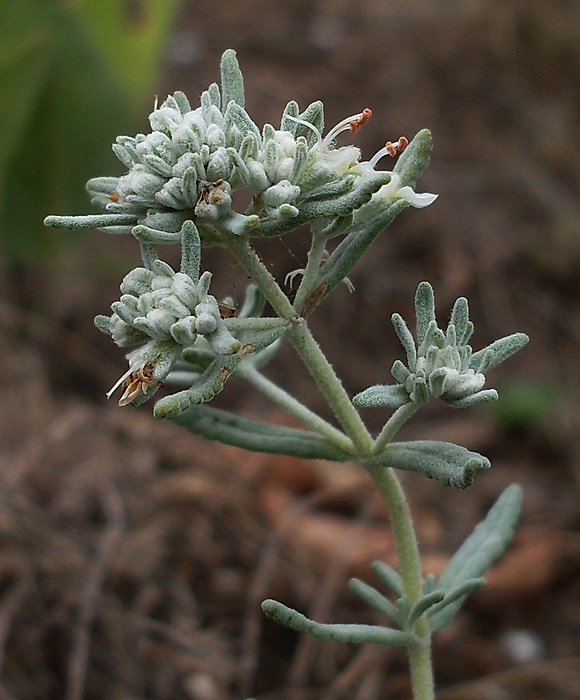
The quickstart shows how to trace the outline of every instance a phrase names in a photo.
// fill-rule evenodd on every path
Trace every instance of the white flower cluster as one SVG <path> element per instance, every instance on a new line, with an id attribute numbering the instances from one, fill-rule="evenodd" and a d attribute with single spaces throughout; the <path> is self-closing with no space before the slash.
<path id="1" fill-rule="evenodd" d="M 130 347 L 150 340 L 163 341 L 174 341 L 177 345 L 188 347 L 194 344 L 198 334 L 204 336 L 216 354 L 231 354 L 239 350 L 241 344 L 227 330 L 221 317 L 217 300 L 207 293 L 212 273 L 204 272 L 196 284 L 186 273 L 174 271 L 165 261 L 157 260 L 153 264 L 153 270 L 139 267 L 128 273 L 121 283 L 121 299 L 112 304 L 113 314 L 108 318 L 108 331 L 117 345 L 121 347 Z"/>
<path id="2" fill-rule="evenodd" d="M 435 306 L 433 290 L 426 281 L 418 286 L 415 301 L 417 324 L 417 343 L 401 316 L 395 313 L 392 317 L 393 324 L 407 355 L 407 367 L 400 359 L 394 362 L 391 372 L 399 384 L 373 386 L 354 397 L 353 402 L 360 407 L 374 407 L 383 406 L 398 407 L 409 403 L 424 404 L 432 397 L 439 398 L 453 407 L 464 407 L 496 399 L 498 395 L 495 389 L 484 390 L 486 372 L 512 355 L 528 342 L 528 337 L 522 333 L 516 333 L 498 340 L 474 354 L 468 342 L 473 332 L 473 324 L 470 320 L 467 300 L 461 297 L 455 302 L 446 331 L 439 329 L 435 317 Z"/>
<path id="3" fill-rule="evenodd" d="M 323 138 L 323 104 L 315 101 L 301 113 L 296 102 L 290 102 L 284 110 L 279 130 L 268 124 L 260 130 L 244 109 L 242 79 L 234 52 L 229 51 L 222 58 L 222 78 L 228 76 L 233 85 L 212 85 L 201 96 L 201 105 L 193 110 L 185 95 L 180 91 L 169 97 L 148 116 L 152 133 L 118 137 L 112 149 L 129 171 L 120 178 L 96 178 L 87 183 L 94 201 L 112 215 L 135 215 L 134 223 L 151 228 L 150 239 L 155 242 L 155 232 L 177 232 L 185 219 L 193 219 L 205 240 L 257 231 L 260 224 L 292 220 L 296 223 L 331 216 L 358 209 L 374 195 L 383 200 L 403 199 L 413 206 L 428 206 L 436 195 L 417 195 L 410 186 L 399 187 L 398 175 L 375 170 L 378 160 L 393 150 L 382 149 L 370 161 L 360 162 L 360 150 L 353 145 L 335 148 L 334 141 L 343 130 L 355 132 L 372 116 L 369 109 L 344 119 Z M 233 210 L 231 192 L 242 187 L 253 192 L 252 204 L 244 214 Z"/>

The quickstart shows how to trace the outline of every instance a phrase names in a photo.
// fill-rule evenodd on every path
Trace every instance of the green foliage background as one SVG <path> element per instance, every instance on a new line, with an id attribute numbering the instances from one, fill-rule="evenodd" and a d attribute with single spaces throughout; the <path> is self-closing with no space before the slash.
<path id="1" fill-rule="evenodd" d="M 87 200 L 83 187 L 85 181 L 95 175 L 119 172 L 119 166 L 109 147 L 117 134 L 134 131 L 153 100 L 155 78 L 180 0 L 70 0 L 66 3 L 42 0 L 0 0 L 0 225 L 0 242 L 8 264 L 33 262 L 55 250 L 66 235 L 44 228 L 42 221 L 47 212 L 60 211 L 72 214 L 86 211 Z"/>

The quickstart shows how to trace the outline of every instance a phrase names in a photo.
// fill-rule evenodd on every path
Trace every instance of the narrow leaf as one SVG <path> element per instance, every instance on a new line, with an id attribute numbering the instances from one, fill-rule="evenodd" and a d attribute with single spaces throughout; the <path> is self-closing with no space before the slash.
<path id="1" fill-rule="evenodd" d="M 233 49 L 228 49 L 223 53 L 221 61 L 222 106 L 224 110 L 232 100 L 241 107 L 245 107 L 244 83 L 242 74 L 237 60 L 236 53 Z"/>
<path id="2" fill-rule="evenodd" d="M 485 519 L 476 526 L 473 532 L 465 541 L 452 558 L 439 579 L 438 588 L 448 591 L 452 591 L 462 584 L 479 577 L 501 556 L 512 539 L 521 508 L 522 498 L 522 488 L 517 484 L 512 484 L 503 492 L 489 511 Z M 437 628 L 445 627 L 458 610 L 462 601 L 459 600 L 443 609 L 436 619 Z"/>
<path id="3" fill-rule="evenodd" d="M 354 578 L 349 580 L 349 586 L 354 593 L 371 607 L 400 625 L 402 624 L 400 612 L 398 608 L 375 588 L 357 578 Z"/>
<path id="4" fill-rule="evenodd" d="M 435 302 L 433 288 L 428 282 L 421 282 L 418 286 L 416 291 L 415 300 L 416 328 L 417 343 L 421 345 L 426 338 L 428 330 L 435 324 L 436 329 Z"/>
<path id="5" fill-rule="evenodd" d="M 428 441 L 413 441 L 398 443 L 392 443 L 388 445 L 384 452 L 375 458 L 375 462 L 385 467 L 417 472 L 434 479 L 446 486 L 451 486 L 464 489 L 471 485 L 477 472 L 491 467 L 489 460 L 485 457 L 453 443 L 427 440 Z"/>
<path id="6" fill-rule="evenodd" d="M 258 421 L 235 415 L 227 411 L 206 406 L 191 406 L 187 411 L 173 417 L 175 423 L 185 427 L 192 433 L 203 435 L 206 439 L 213 440 L 254 452 L 280 454 L 309 459 L 322 459 L 332 461 L 343 461 L 352 459 L 352 455 L 348 455 L 314 432 Z"/>
<path id="7" fill-rule="evenodd" d="M 371 625 L 351 624 L 338 624 L 318 623 L 306 617 L 302 614 L 276 601 L 269 599 L 262 602 L 262 609 L 267 616 L 282 624 L 297 631 L 306 632 L 317 638 L 328 639 L 337 642 L 360 643 L 373 643 L 392 646 L 397 645 L 407 645 L 417 640 L 412 634 L 391 628 Z"/>

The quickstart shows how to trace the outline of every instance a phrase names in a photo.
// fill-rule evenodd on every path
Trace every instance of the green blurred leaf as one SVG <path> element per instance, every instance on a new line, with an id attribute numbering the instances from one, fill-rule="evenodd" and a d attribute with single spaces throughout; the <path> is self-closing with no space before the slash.
<path id="1" fill-rule="evenodd" d="M 154 99 L 151 91 L 155 74 L 178 0 L 139 2 L 72 0 L 68 3 L 47 2 L 43 0 L 21 0 L 0 6 L 0 91 L 4 98 L 0 111 L 3 127 L 0 142 L 0 241 L 9 260 L 26 264 L 44 258 L 72 234 L 44 229 L 42 222 L 47 213 L 56 211 L 72 215 L 86 211 L 87 197 L 83 187 L 88 178 L 103 174 L 120 174 L 123 169 L 109 148 L 118 134 L 136 131 L 134 114 Z M 136 11 L 137 17 L 127 14 L 128 6 Z"/>
<path id="2" fill-rule="evenodd" d="M 173 24 L 181 0 L 97 0 L 70 0 L 69 5 L 72 11 L 77 15 L 79 26 L 83 28 L 104 58 L 110 71 L 124 87 L 125 95 L 134 114 L 138 116 L 143 108 L 152 101 L 157 70 L 164 52 L 169 32 Z"/>

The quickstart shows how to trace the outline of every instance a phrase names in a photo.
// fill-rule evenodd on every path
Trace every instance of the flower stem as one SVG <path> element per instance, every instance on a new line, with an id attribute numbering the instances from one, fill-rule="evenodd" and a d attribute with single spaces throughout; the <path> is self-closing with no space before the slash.
<path id="1" fill-rule="evenodd" d="M 302 281 L 297 291 L 294 301 L 294 308 L 300 309 L 308 295 L 312 291 L 317 276 L 319 272 L 325 249 L 326 241 L 322 236 L 313 236 L 312 243 L 308 256 L 307 264 L 304 272 Z"/>
<path id="2" fill-rule="evenodd" d="M 344 451 L 354 453 L 354 447 L 352 442 L 346 435 L 303 404 L 294 397 L 251 366 L 242 366 L 238 371 L 239 376 L 293 416 Z"/>
<path id="3" fill-rule="evenodd" d="M 391 416 L 384 426 L 380 433 L 375 440 L 372 450 L 372 454 L 380 454 L 393 438 L 400 428 L 419 408 L 419 404 L 411 402 L 399 407 Z"/>
<path id="4" fill-rule="evenodd" d="M 305 319 L 300 319 L 289 332 L 289 337 L 296 351 L 333 410 L 345 433 L 349 436 L 356 448 L 358 456 L 362 458 L 368 455 L 373 443 L 372 438 L 334 370 L 312 335 Z"/>
<path id="5" fill-rule="evenodd" d="M 370 460 L 363 463 L 375 482 L 387 507 L 394 537 L 405 596 L 412 606 L 423 596 L 422 574 L 419 550 L 409 506 L 399 481 L 393 470 L 374 463 Z M 414 700 L 434 700 L 434 688 L 429 631 L 425 620 L 420 617 L 415 626 L 414 632 L 421 638 L 421 642 L 407 647 L 411 673 Z"/>
<path id="6" fill-rule="evenodd" d="M 297 314 L 290 301 L 251 246 L 248 240 L 243 238 L 228 240 L 227 247 L 246 271 L 275 311 L 282 318 L 288 320 L 295 318 Z"/>

